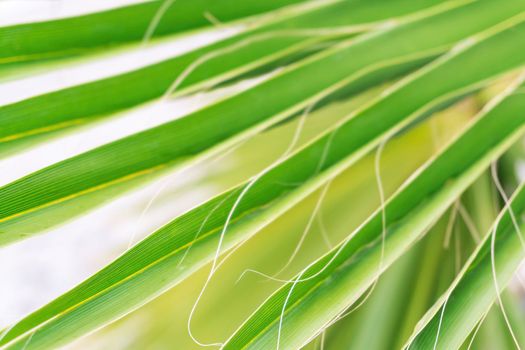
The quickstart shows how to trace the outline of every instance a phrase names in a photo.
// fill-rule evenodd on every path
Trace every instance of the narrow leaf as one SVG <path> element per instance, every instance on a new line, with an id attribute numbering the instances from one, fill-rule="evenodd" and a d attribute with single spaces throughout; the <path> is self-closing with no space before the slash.
<path id="1" fill-rule="evenodd" d="M 171 166 L 184 164 L 207 157 L 300 111 L 343 88 L 354 93 L 379 82 L 395 73 L 420 64 L 446 49 L 465 36 L 513 16 L 517 9 L 525 10 L 525 3 L 517 0 L 507 2 L 508 6 L 502 6 L 496 1 L 481 1 L 409 23 L 348 43 L 312 58 L 251 89 L 183 118 L 117 141 L 48 167 L 0 188 L 0 244 L 10 243 L 58 223 L 64 219 L 55 211 L 75 203 L 77 208 L 82 210 L 81 199 L 126 184 Z M 391 95 L 383 103 L 379 103 L 361 118 L 349 122 L 352 146 L 344 148 L 347 154 L 372 140 L 426 103 L 440 96 L 477 84 L 522 64 L 522 53 L 513 45 L 503 45 L 520 39 L 521 26 L 512 31 L 507 31 L 501 38 L 472 49 L 465 59 L 457 58 L 443 77 L 434 72 L 427 74 L 430 82 L 409 84 Z M 304 168 L 304 176 L 317 167 L 311 165 Z M 405 99 L 391 102 L 405 94 L 410 97 L 408 104 Z M 383 114 L 388 117 L 376 123 L 375 118 Z M 321 147 L 316 147 L 315 154 L 322 154 Z M 336 138 L 344 134 L 340 129 Z M 326 164 L 331 164 L 332 159 L 328 158 Z M 367 114 L 376 116 L 369 120 Z M 273 190 L 267 194 L 282 192 Z"/>
<path id="2" fill-rule="evenodd" d="M 179 0 L 173 1 L 155 0 L 101 12 L 50 21 L 22 24 L 0 28 L 0 64 L 43 59 L 81 53 L 85 50 L 142 40 L 147 32 L 151 24 L 156 22 L 155 17 L 161 15 L 160 19 L 152 32 L 151 36 L 159 36 L 192 30 L 213 25 L 204 14 L 209 13 L 222 21 L 227 22 L 271 11 L 289 5 L 303 2 L 303 0 L 269 0 L 265 1 L 247 0 L 240 2 L 233 0 Z"/>
<path id="3" fill-rule="evenodd" d="M 464 94 L 490 78 L 521 65 L 525 62 L 525 53 L 510 44 L 525 33 L 525 24 L 516 19 L 473 39 L 476 45 L 464 46 L 414 74 L 388 93 L 344 121 L 282 162 L 264 172 L 254 181 L 238 186 L 179 217 L 144 240 L 97 274 L 69 292 L 21 321 L 6 333 L 2 343 L 33 333 L 31 343 L 49 346 L 55 342 L 54 336 L 57 332 L 68 336 L 60 339 L 73 339 L 116 319 L 137 308 L 179 282 L 213 259 L 220 238 L 223 251 L 241 243 L 352 164 L 379 143 L 381 138 L 398 131 L 436 105 Z M 430 195 L 433 199 L 430 208 L 435 209 L 432 216 L 421 208 L 422 219 L 415 222 L 423 227 L 448 206 L 441 196 L 432 196 L 451 176 L 458 176 L 482 156 L 485 163 L 506 148 L 508 139 L 523 124 L 523 118 L 497 109 L 482 119 L 452 148 L 434 162 L 389 204 L 387 212 L 389 225 L 398 223 L 417 203 L 421 203 Z M 337 264 L 330 264 L 327 274 L 354 253 L 356 248 L 375 239 L 381 226 L 380 217 L 377 213 L 343 253 L 338 255 Z M 457 196 L 474 176 L 470 173 L 461 180 L 443 188 L 450 201 Z M 417 230 L 408 230 L 410 239 L 402 239 L 397 254 L 418 237 Z M 242 331 L 233 343 L 249 341 Z M 275 321 L 279 311 L 275 307 L 269 315 Z M 231 220 L 226 230 L 224 226 L 228 216 Z M 239 202 L 238 197 L 243 190 L 245 194 Z M 299 286 L 312 287 L 311 282 Z M 479 65 L 471 64 L 475 57 Z M 276 298 L 281 298 L 285 292 L 280 292 Z M 328 275 L 322 274 L 319 278 L 324 279 Z M 313 333 L 305 329 L 309 337 Z M 272 334 L 267 339 L 275 340 Z"/>
<path id="4" fill-rule="evenodd" d="M 501 293 L 514 275 L 525 255 L 524 249 L 520 241 L 524 228 L 522 214 L 525 210 L 525 187 L 523 183 L 516 191 L 510 203 L 510 207 L 521 232 L 517 232 L 509 207 L 503 211 L 481 244 L 480 244 L 449 289 L 423 319 L 410 341 L 405 345 L 412 349 L 422 349 L 434 347 L 438 349 L 455 349 L 460 347 L 495 301 L 497 295 L 493 272 L 493 262 L 491 254 L 492 245 L 494 242 L 494 265 L 497 281 L 498 292 Z M 513 99 L 524 99 L 522 94 Z M 496 311 L 501 312 L 496 304 Z M 492 241 L 494 234 L 497 240 Z"/>
<path id="5" fill-rule="evenodd" d="M 164 96 L 186 94 L 201 89 L 210 87 L 271 63 L 277 64 L 279 60 L 295 55 L 301 57 L 313 49 L 317 45 L 329 39 L 348 39 L 351 35 L 365 30 L 381 21 L 412 13 L 435 5 L 436 0 L 427 0 L 409 4 L 406 0 L 395 0 L 380 5 L 361 0 L 359 1 L 345 1 L 314 8 L 308 11 L 263 25 L 236 36 L 188 53 L 130 72 L 48 93 L 0 107 L 0 152 L 9 150 L 29 138 L 98 120 L 102 117 L 108 116 L 113 112 Z"/>
<path id="6" fill-rule="evenodd" d="M 259 308 L 224 345 L 223 349 L 299 348 L 306 344 L 357 300 L 383 271 L 407 251 L 489 165 L 525 133 L 525 117 L 518 117 L 525 106 L 525 96 L 511 95 L 483 115 L 463 134 L 439 155 L 425 166 L 386 203 L 384 212 L 387 229 L 383 247 L 382 214 L 381 208 L 364 224 L 324 257 L 313 263 L 294 278 L 294 282 L 288 283 L 264 302 Z"/>

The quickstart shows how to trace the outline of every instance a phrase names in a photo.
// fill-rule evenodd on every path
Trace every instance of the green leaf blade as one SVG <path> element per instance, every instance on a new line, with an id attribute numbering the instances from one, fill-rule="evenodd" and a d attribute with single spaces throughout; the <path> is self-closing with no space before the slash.
<path id="1" fill-rule="evenodd" d="M 257 68 L 261 69 L 272 62 L 309 49 L 329 39 L 343 40 L 353 36 L 351 28 L 355 28 L 355 33 L 362 32 L 368 25 L 429 8 L 435 5 L 436 0 L 427 0 L 406 6 L 406 0 L 397 0 L 392 3 L 372 6 L 365 1 L 345 1 L 312 9 L 305 13 L 275 21 L 257 26 L 252 30 L 168 60 L 126 73 L 41 95 L 0 107 L 0 151 L 9 149 L 23 139 L 95 121 L 114 112 L 163 96 L 174 87 L 175 82 L 179 83 L 172 93 L 185 94 L 204 88 L 209 88 Z M 348 33 L 338 33 L 334 22 L 348 29 Z M 317 29 L 322 30 L 316 35 L 311 35 Z M 332 26 L 325 34 L 324 27 Z"/>
<path id="2" fill-rule="evenodd" d="M 64 55 L 119 44 L 142 40 L 155 16 L 165 1 L 161 0 L 155 0 L 96 13 L 44 22 L 22 24 L 0 28 L 0 64 L 5 63 L 25 61 Z M 223 21 L 230 21 L 271 11 L 286 6 L 300 3 L 304 0 L 271 0 L 263 2 L 249 0 L 241 3 L 230 0 L 213 1 L 207 0 L 177 0 L 167 8 L 153 32 L 153 36 L 159 36 L 187 31 L 213 25 L 204 15 L 207 11 Z"/>
<path id="3" fill-rule="evenodd" d="M 253 349 L 274 347 L 278 344 L 283 348 L 295 348 L 303 346 L 329 322 L 336 318 L 358 299 L 374 281 L 381 255 L 381 212 L 377 212 L 359 229 L 351 235 L 351 240 L 344 242 L 310 266 L 295 278 L 301 283 L 287 283 L 267 300 L 226 343 L 224 349 Z M 382 269 L 386 268 L 409 248 L 432 222 L 438 219 L 461 193 L 490 165 L 491 161 L 508 149 L 517 138 L 524 133 L 525 118 L 515 118 L 516 112 L 523 109 L 525 102 L 523 96 L 517 100 L 512 96 L 490 111 L 426 167 L 388 202 L 385 209 L 388 228 L 385 245 L 385 253 Z M 502 132 L 494 138 L 484 138 L 486 131 L 496 124 Z M 285 302 L 287 300 L 282 327 L 280 322 Z M 480 147 L 480 139 L 486 142 Z M 495 143 L 490 144 L 489 139 Z"/>
<path id="4" fill-rule="evenodd" d="M 379 82 L 365 79 L 377 76 L 376 71 L 391 68 L 398 72 L 401 63 L 420 65 L 422 59 L 432 57 L 446 49 L 464 36 L 513 15 L 516 8 L 525 8 L 521 0 L 503 9 L 491 0 L 475 3 L 402 25 L 393 29 L 366 37 L 356 42 L 350 42 L 308 60 L 251 89 L 182 118 L 128 137 L 56 164 L 0 188 L 0 233 L 0 244 L 10 243 L 33 233 L 16 224 L 24 218 L 68 201 L 141 175 L 208 155 L 221 150 L 251 134 L 258 132 L 294 114 L 342 88 L 350 86 L 356 90 Z M 426 100 L 449 89 L 458 89 L 482 82 L 498 72 L 502 73 L 519 65 L 523 55 L 511 45 L 492 57 L 483 58 L 494 63 L 494 68 L 478 77 L 472 68 L 462 81 L 452 79 L 458 86 L 446 84 L 442 87 L 433 86 L 425 96 L 420 84 L 413 84 L 412 91 L 421 99 L 411 104 L 393 102 L 400 113 L 390 114 L 390 103 L 380 103 L 369 113 L 373 118 L 359 118 L 342 128 L 337 137 L 349 133 L 354 143 L 345 148 L 350 151 L 356 149 L 398 122 Z M 466 21 L 462 29 L 449 30 L 450 24 L 471 15 L 475 18 L 485 15 L 484 20 Z M 327 158 L 327 165 L 347 154 L 335 153 Z M 516 30 L 516 34 L 506 33 L 507 42 L 519 37 L 520 30 Z M 445 77 L 435 73 L 437 81 L 445 83 Z M 427 38 L 438 29 L 443 35 Z M 375 120 L 378 115 L 387 115 L 380 123 Z M 493 41 L 485 51 L 498 44 Z M 418 39 L 418 47 L 412 44 Z M 354 130 L 365 130 L 361 134 Z"/>
<path id="5" fill-rule="evenodd" d="M 479 47 L 470 47 L 449 56 L 416 73 L 393 91 L 360 111 L 356 116 L 348 119 L 339 127 L 321 137 L 266 173 L 247 194 L 236 210 L 224 244 L 225 250 L 245 240 L 307 195 L 364 155 L 388 132 L 399 131 L 409 120 L 413 120 L 444 97 L 450 99 L 476 87 L 496 73 L 493 69 L 486 72 L 471 71 L 463 75 L 451 73 L 463 68 L 457 64 L 479 55 Z M 84 318 L 83 325 L 75 324 L 79 333 L 86 332 L 97 324 L 108 322 L 149 300 L 176 283 L 211 259 L 223 225 L 237 194 L 245 185 L 243 184 L 183 215 L 149 237 L 91 279 L 16 325 L 3 340 L 8 341 L 30 330 L 46 319 L 60 315 L 59 319 L 76 318 L 76 313 L 91 308 L 102 308 L 106 318 Z M 505 114 L 505 123 L 495 123 L 495 116 L 485 117 L 480 123 L 488 131 L 480 131 L 480 126 L 466 135 L 466 141 L 457 141 L 454 151 L 447 154 L 446 160 L 436 160 L 433 168 L 414 180 L 409 190 L 396 197 L 387 212 L 389 223 L 398 222 L 417 203 L 424 203 L 426 197 L 446 182 L 449 176 L 459 175 L 463 169 L 495 147 L 500 150 L 500 143 L 522 125 L 523 121 L 510 112 Z M 341 264 L 359 248 L 376 238 L 381 226 L 380 217 L 376 215 L 354 239 L 351 246 L 333 262 Z M 525 30 L 522 22 L 491 35 L 478 45 L 490 51 L 494 41 L 512 40 Z M 443 75 L 449 78 L 448 93 L 436 87 L 431 96 L 417 87 L 431 85 L 435 78 L 440 80 Z M 411 96 L 410 111 L 405 108 L 390 114 L 387 122 L 383 122 L 386 108 L 407 100 L 406 96 Z M 484 56 L 487 64 L 508 56 L 509 52 L 504 51 L 493 57 Z M 515 68 L 514 56 L 507 61 L 508 66 L 498 66 L 502 73 Z M 122 296 L 118 301 L 107 296 L 124 292 L 130 303 L 126 304 Z M 179 260 L 191 246 L 191 257 L 178 267 Z M 295 188 L 278 188 L 275 183 L 298 183 Z M 485 138 L 483 147 L 476 147 L 476 152 L 471 152 L 473 145 L 479 144 L 480 132 Z M 212 210 L 216 210 L 200 232 L 200 226 Z M 42 327 L 55 329 L 56 322 L 63 322 L 56 319 Z M 447 206 L 438 198 L 438 210 L 445 210 Z M 327 144 L 330 146 L 324 162 L 319 166 L 319 159 L 323 159 Z M 310 285 L 306 283 L 298 286 L 298 291 Z M 458 181 L 458 187 L 466 186 L 465 181 Z M 155 283 L 145 284 L 144 277 Z M 43 342 L 45 333 L 38 331 Z M 364 134 L 368 139 L 354 135 Z M 507 50 L 519 50 L 511 46 Z M 457 187 L 452 193 L 457 195 Z"/>

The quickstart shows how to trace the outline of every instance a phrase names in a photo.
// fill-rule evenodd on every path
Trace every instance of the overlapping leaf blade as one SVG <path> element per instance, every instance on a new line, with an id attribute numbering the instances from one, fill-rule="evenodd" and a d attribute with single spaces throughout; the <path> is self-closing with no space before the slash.
<path id="1" fill-rule="evenodd" d="M 508 45 L 525 33 L 525 27 L 519 16 L 476 38 L 479 43 L 470 47 L 466 45 L 409 78 L 405 82 L 322 137 L 263 175 L 246 194 L 234 212 L 223 244 L 226 249 L 244 240 L 344 169 L 378 143 L 381 135 L 398 130 L 430 108 L 470 91 L 494 77 L 523 65 L 525 58 L 518 48 Z M 37 344 L 54 344 L 53 335 L 59 332 L 73 338 L 123 315 L 141 305 L 186 277 L 211 259 L 226 218 L 239 193 L 245 186 L 241 185 L 183 215 L 149 237 L 99 273 L 70 292 L 23 320 L 7 333 L 3 341 L 7 342 L 36 328 L 31 340 Z M 461 152 L 448 154 L 446 160 L 433 167 L 443 167 L 444 171 L 427 171 L 425 176 L 414 179 L 411 189 L 392 204 L 396 211 L 389 210 L 389 219 L 398 219 L 419 202 L 420 197 L 430 193 L 442 183 L 449 174 L 458 175 L 462 172 L 450 166 L 449 161 L 456 163 L 465 156 L 465 147 L 474 141 L 469 135 L 468 142 L 460 143 Z M 494 135 L 487 138 L 485 146 L 469 156 L 473 163 L 482 152 L 488 152 L 521 125 L 522 119 L 517 118 L 501 124 L 482 129 Z M 364 233 L 364 240 L 353 241 L 351 247 L 356 248 L 369 239 Z M 372 231 L 380 226 L 376 216 L 369 225 Z M 419 188 L 434 180 L 436 184 L 424 191 Z M 446 201 L 438 201 L 437 208 L 446 210 Z M 284 182 L 298 185 L 281 187 L 274 184 Z M 473 58 L 478 59 L 478 65 L 471 65 Z M 494 116 L 484 120 L 494 122 Z M 15 344 L 23 344 L 23 337 Z M 486 52 L 498 52 L 487 56 Z M 185 256 L 190 246 L 192 251 Z M 457 188 L 452 194 L 457 195 Z"/>
<path id="2" fill-rule="evenodd" d="M 385 204 L 385 215 L 387 228 L 383 256 L 382 233 L 382 211 L 378 210 L 366 223 L 325 256 L 312 264 L 293 280 L 299 283 L 289 282 L 269 298 L 225 344 L 224 349 L 291 348 L 298 348 L 305 345 L 317 334 L 339 316 L 362 295 L 384 269 L 409 249 L 481 173 L 525 132 L 525 117 L 516 117 L 525 106 L 525 96 L 510 95 L 480 118 L 476 123 L 442 153 L 428 164 Z"/>
<path id="3" fill-rule="evenodd" d="M 483 241 L 472 255 L 450 288 L 434 306 L 424 318 L 412 338 L 406 346 L 412 349 L 422 349 L 432 347 L 439 349 L 459 348 L 478 323 L 489 310 L 491 306 L 496 300 L 496 285 L 494 279 L 496 277 L 498 290 L 500 294 L 514 275 L 525 255 L 520 239 L 524 228 L 521 214 L 525 209 L 525 191 L 522 184 L 517 190 L 510 203 L 510 207 L 518 225 L 519 233 L 514 223 L 509 208 L 505 209 Z M 494 269 L 495 277 L 493 273 L 493 262 L 491 254 L 493 234 L 497 235 L 494 244 Z"/>
<path id="4" fill-rule="evenodd" d="M 311 50 L 323 40 L 348 38 L 352 33 L 362 31 L 374 23 L 384 20 L 389 20 L 437 5 L 437 0 L 427 0 L 416 3 L 399 0 L 381 4 L 371 4 L 365 1 L 351 1 L 347 0 L 313 8 L 309 11 L 286 17 L 282 21 L 277 19 L 236 36 L 171 59 L 127 73 L 30 98 L 23 101 L 0 107 L 0 151 L 8 149 L 27 138 L 63 129 L 69 126 L 88 123 L 112 112 L 157 98 L 168 92 L 178 94 L 187 93 L 200 88 L 208 87 L 291 55 L 305 55 L 302 51 Z M 341 32 L 337 28 L 346 30 Z"/>
<path id="5" fill-rule="evenodd" d="M 0 244 L 6 244 L 18 240 L 58 222 L 46 217 L 46 211 L 66 205 L 71 205 L 72 201 L 142 176 L 174 164 L 218 151 L 251 133 L 255 133 L 303 109 L 342 88 L 358 91 L 413 66 L 419 65 L 467 36 L 505 20 L 525 9 L 525 4 L 520 1 L 508 1 L 504 7 L 495 1 L 486 0 L 474 3 L 426 18 L 407 23 L 345 44 L 318 55 L 279 74 L 256 87 L 183 118 L 123 139 L 51 166 L 12 183 L 0 189 Z M 464 64 L 469 73 L 476 74 L 481 66 L 486 70 L 477 77 L 485 79 L 521 63 L 521 56 L 512 52 L 513 46 L 505 47 L 497 42 L 491 42 L 498 54 L 491 58 L 476 59 L 477 65 L 461 62 L 459 70 L 464 71 Z M 397 108 L 397 113 L 378 123 L 368 122 L 366 118 L 357 119 L 356 130 L 366 129 L 370 132 L 355 135 L 354 142 L 361 146 L 377 135 L 372 133 L 384 131 L 412 111 L 413 103 L 396 102 L 393 104 L 378 104 L 374 113 L 386 113 Z M 413 96 L 420 96 L 420 101 L 412 97 L 412 102 L 418 106 L 440 94 L 445 94 L 455 88 L 442 77 L 434 77 L 440 85 L 430 89 L 414 88 Z M 28 221 L 43 223 L 35 230 L 24 226 Z M 481 80 L 475 79 L 462 87 Z M 436 31 L 441 32 L 439 36 L 433 35 Z"/>

